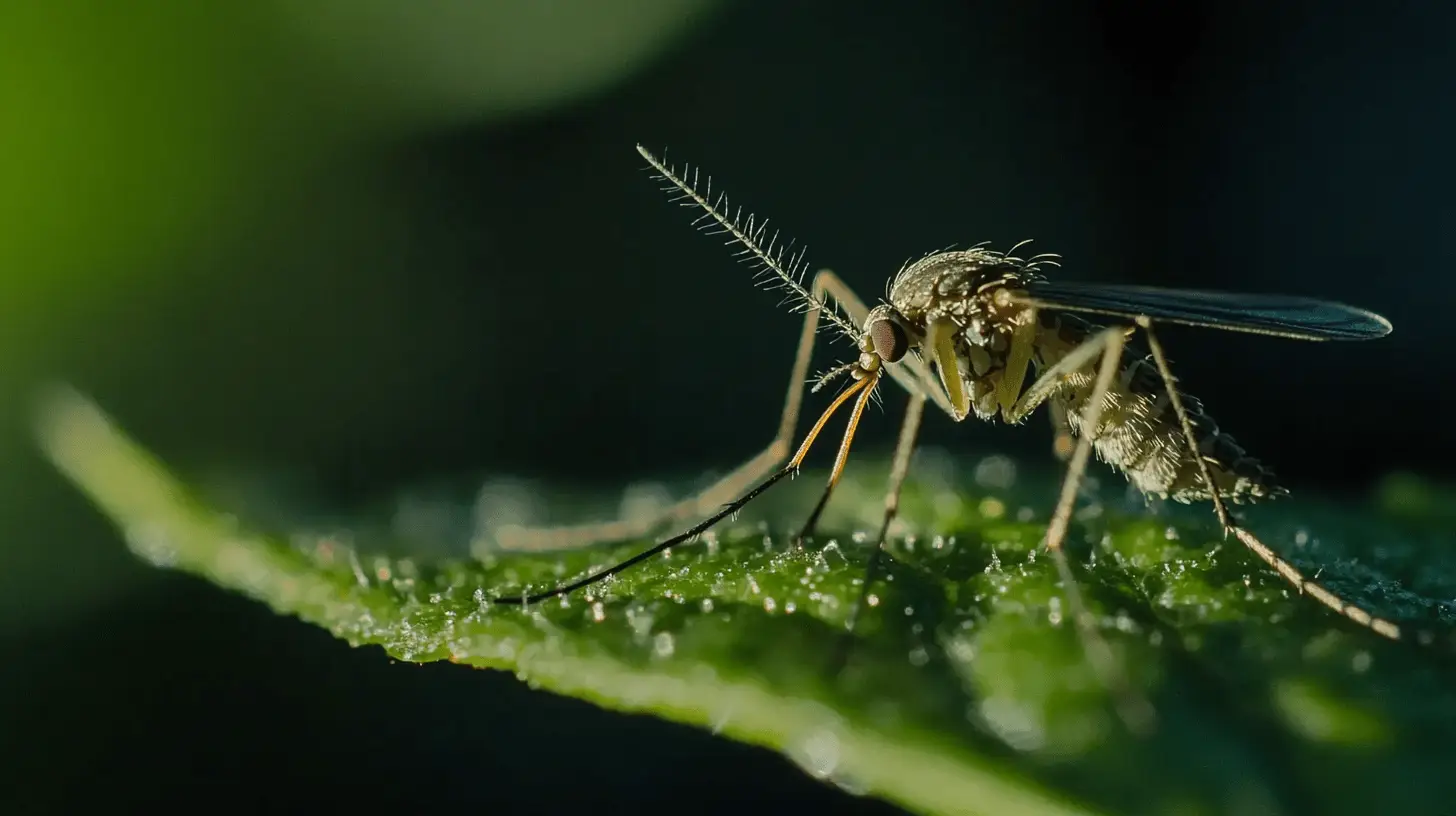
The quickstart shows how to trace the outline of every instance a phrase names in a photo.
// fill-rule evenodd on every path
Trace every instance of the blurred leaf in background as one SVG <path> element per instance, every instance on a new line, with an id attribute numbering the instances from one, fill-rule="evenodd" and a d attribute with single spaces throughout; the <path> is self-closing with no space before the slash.
<path id="1" fill-rule="evenodd" d="M 573 102 L 621 81 L 706 17 L 709 0 L 426 2 L 87 2 L 9 3 L 0 14 L 0 306 L 0 393 L 22 398 L 36 381 L 63 370 L 99 378 L 112 371 L 146 369 L 147 325 L 219 285 L 238 270 L 218 262 L 224 235 L 246 234 L 258 216 L 287 217 L 272 211 L 278 188 L 322 163 L 415 132 L 459 122 L 513 118 Z M 23 442 L 19 398 L 0 405 L 0 592 L 0 629 L 46 618 L 73 604 L 94 601 L 135 573 L 98 544 L 104 541 L 40 469 Z M 97 330 L 96 324 L 120 313 L 128 316 L 127 330 Z M 152 398 L 163 402 L 209 384 L 201 379 Z"/>

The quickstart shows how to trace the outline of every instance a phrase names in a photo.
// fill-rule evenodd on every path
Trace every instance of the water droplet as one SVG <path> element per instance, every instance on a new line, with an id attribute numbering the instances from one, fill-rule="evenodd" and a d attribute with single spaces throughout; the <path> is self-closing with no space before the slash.
<path id="1" fill-rule="evenodd" d="M 1063 615 L 1060 597 L 1052 597 L 1049 601 L 1048 619 L 1051 625 L 1055 626 L 1059 626 L 1063 619 Z"/>
<path id="2" fill-rule="evenodd" d="M 703 613 L 709 613 L 713 611 L 714 607 L 714 601 L 710 598 L 704 598 L 700 603 L 700 608 Z"/>
<path id="3" fill-rule="evenodd" d="M 948 639 L 945 645 L 946 654 L 954 662 L 964 664 L 971 662 L 975 657 L 976 652 L 973 639 L 969 637 L 956 636 Z M 968 629 L 971 622 L 967 621 L 962 623 L 962 628 Z"/>
<path id="4" fill-rule="evenodd" d="M 633 631 L 635 637 L 640 639 L 644 638 L 650 633 L 654 620 L 653 615 L 637 606 L 629 608 L 626 613 L 629 625 Z"/>
<path id="5" fill-rule="evenodd" d="M 671 656 L 675 650 L 675 640 L 673 634 L 666 632 L 660 632 L 654 636 L 653 645 L 653 650 L 655 655 L 660 658 L 666 658 Z"/>
<path id="6" fill-rule="evenodd" d="M 835 733 L 827 729 L 821 729 L 813 732 L 792 751 L 792 756 L 807 773 L 819 779 L 826 779 L 833 775 L 839 763 L 841 750 L 840 741 Z"/>
<path id="7" fill-rule="evenodd" d="M 980 715 L 997 735 L 1012 748 L 1021 751 L 1035 751 L 1044 746 L 1046 741 L 1044 726 L 1035 715 L 1032 710 L 1020 701 L 1004 696 L 992 696 L 983 700 L 979 708 Z"/>
<path id="8" fill-rule="evenodd" d="M 594 622 L 602 622 L 605 617 L 604 605 L 600 602 L 596 602 L 592 604 L 591 611 Z"/>
<path id="9" fill-rule="evenodd" d="M 930 658 L 927 650 L 922 646 L 918 646 L 909 652 L 909 661 L 911 665 L 918 668 L 927 665 Z"/>
<path id="10" fill-rule="evenodd" d="M 1011 458 L 1001 455 L 993 455 L 984 458 L 976 465 L 973 478 L 977 485 L 983 488 L 994 489 L 1006 489 L 1012 487 L 1016 481 L 1017 469 L 1015 462 Z"/>
<path id="11" fill-rule="evenodd" d="M 792 601 L 787 601 L 784 606 L 784 610 L 786 614 L 793 614 L 796 610 L 796 604 Z"/>
<path id="12" fill-rule="evenodd" d="M 961 497 L 956 492 L 944 491 L 935 494 L 933 499 L 936 512 L 943 516 L 955 515 L 959 513 L 964 503 Z"/>
<path id="13" fill-rule="evenodd" d="M 774 598 L 770 597 L 766 597 L 763 602 L 763 607 L 765 611 L 771 613 L 775 611 L 776 607 L 776 602 Z"/>
<path id="14" fill-rule="evenodd" d="M 128 544 L 136 554 L 159 567 L 168 567 L 176 562 L 177 552 L 170 539 L 162 527 L 149 525 L 139 525 L 127 528 L 125 535 Z"/>
<path id="15" fill-rule="evenodd" d="M 911 606 L 906 606 L 904 609 L 904 616 L 910 617 L 914 615 L 914 608 Z"/>
<path id="16" fill-rule="evenodd" d="M 347 551 L 350 566 L 354 576 L 357 585 L 363 588 L 367 588 L 369 584 L 369 579 L 362 566 L 355 551 L 351 548 Z"/>
<path id="17" fill-rule="evenodd" d="M 832 540 L 820 550 L 821 559 L 832 551 L 839 556 L 842 561 L 847 564 L 848 560 L 836 541 Z"/>
<path id="18" fill-rule="evenodd" d="M 1114 618 L 1114 627 L 1119 631 L 1136 634 L 1139 630 L 1139 625 L 1135 619 L 1124 611 L 1120 610 Z"/>
<path id="19" fill-rule="evenodd" d="M 1358 651 L 1353 657 L 1352 662 L 1352 667 L 1356 673 L 1364 673 L 1369 670 L 1373 662 L 1373 656 L 1367 651 Z"/>
<path id="20" fill-rule="evenodd" d="M 873 607 L 877 607 L 880 601 L 879 597 L 872 593 L 867 596 L 866 601 L 869 606 Z"/>

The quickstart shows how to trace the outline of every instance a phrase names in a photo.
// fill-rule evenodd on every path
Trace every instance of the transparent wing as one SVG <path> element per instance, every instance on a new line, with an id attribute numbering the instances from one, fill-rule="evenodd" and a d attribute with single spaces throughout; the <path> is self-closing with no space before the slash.
<path id="1" fill-rule="evenodd" d="M 1026 286 L 1031 302 L 1039 308 L 1132 318 L 1143 316 L 1159 321 L 1308 340 L 1364 340 L 1386 336 L 1392 329 L 1390 322 L 1376 313 L 1343 304 L 1302 297 L 1169 289 L 1139 286 L 1037 281 Z"/>

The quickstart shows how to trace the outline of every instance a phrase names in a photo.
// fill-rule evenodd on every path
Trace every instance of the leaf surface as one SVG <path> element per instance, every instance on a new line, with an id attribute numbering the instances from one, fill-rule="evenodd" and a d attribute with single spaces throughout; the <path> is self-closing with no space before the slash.
<path id="1" fill-rule="evenodd" d="M 1069 624 L 1053 565 L 1038 549 L 1055 474 L 1010 480 L 1008 459 L 972 477 L 934 468 L 907 489 L 885 579 L 870 588 L 872 607 L 861 621 L 845 672 L 829 671 L 873 541 L 854 530 L 873 529 L 883 472 L 870 457 L 853 466 L 818 537 L 797 548 L 780 535 L 814 496 L 818 480 L 801 478 L 779 494 L 764 516 L 729 521 L 696 545 L 680 547 L 596 587 L 523 609 L 491 604 L 498 595 L 554 586 L 640 550 L 644 541 L 559 553 L 505 553 L 430 562 L 355 551 L 346 531 L 261 534 L 206 505 L 82 396 L 62 390 L 44 402 L 39 437 L 50 458 L 117 524 L 134 553 L 159 566 L 190 572 L 325 629 L 355 645 L 377 645 L 399 660 L 452 662 L 513 672 L 528 684 L 619 710 L 648 712 L 786 753 L 808 773 L 924 813 L 1036 814 L 1117 813 L 1441 813 L 1456 799 L 1456 673 L 1439 651 L 1385 641 L 1298 597 L 1234 541 L 1224 541 L 1203 508 L 1147 508 L 1113 488 L 1082 504 L 1071 549 L 1089 606 L 1132 684 L 1155 704 L 1160 724 L 1152 737 L 1135 738 L 1120 725 Z M 1452 625 L 1456 571 L 1445 501 L 1407 478 L 1389 483 L 1377 501 L 1356 505 L 1307 498 L 1253 511 L 1248 526 L 1332 589 L 1397 621 L 1436 630 Z"/>

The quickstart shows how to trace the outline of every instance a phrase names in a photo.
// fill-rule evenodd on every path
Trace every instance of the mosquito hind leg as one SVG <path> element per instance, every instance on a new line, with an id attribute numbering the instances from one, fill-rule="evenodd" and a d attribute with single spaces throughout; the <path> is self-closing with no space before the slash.
<path id="1" fill-rule="evenodd" d="M 1127 336 L 1127 329 L 1116 327 L 1102 331 L 1075 349 L 1040 377 L 1012 409 L 1013 416 L 1023 416 L 1053 393 L 1066 376 L 1088 364 L 1090 358 L 1100 356 L 1101 360 L 1091 394 L 1083 411 L 1080 435 L 1070 457 L 1058 500 L 1046 532 L 1045 545 L 1055 564 L 1071 614 L 1090 664 L 1105 688 L 1112 694 L 1120 717 L 1134 733 L 1148 733 L 1154 725 L 1155 714 L 1150 702 L 1132 687 L 1087 609 L 1063 546 L 1080 485 L 1091 453 L 1093 440 L 1101 421 L 1106 396 L 1118 371 Z"/>
<path id="2" fill-rule="evenodd" d="M 501 527 L 495 534 L 497 545 L 504 550 L 546 551 L 577 548 L 599 542 L 644 537 L 667 523 L 700 517 L 713 512 L 771 472 L 789 456 L 796 426 L 802 406 L 819 318 L 820 308 L 811 308 L 806 312 L 778 427 L 774 437 L 763 450 L 697 494 L 681 500 L 658 513 L 609 521 L 566 526 L 529 528 L 513 525 Z M 825 302 L 825 295 L 831 296 L 857 325 L 869 312 L 862 302 L 834 273 L 826 269 L 818 272 L 813 280 L 812 289 L 816 301 Z"/>
<path id="3" fill-rule="evenodd" d="M 1227 509 L 1219 488 L 1200 450 L 1190 417 L 1184 407 L 1162 347 L 1155 334 L 1149 318 L 1141 317 L 1136 321 L 1146 335 L 1151 353 L 1164 384 L 1190 450 L 1196 461 L 1201 477 L 1208 488 L 1215 512 L 1225 535 L 1231 533 L 1300 593 L 1309 595 L 1331 610 L 1391 640 L 1401 641 L 1406 637 L 1400 626 L 1349 602 L 1330 590 L 1306 577 L 1297 567 L 1282 558 L 1250 532 L 1235 523 Z"/>

